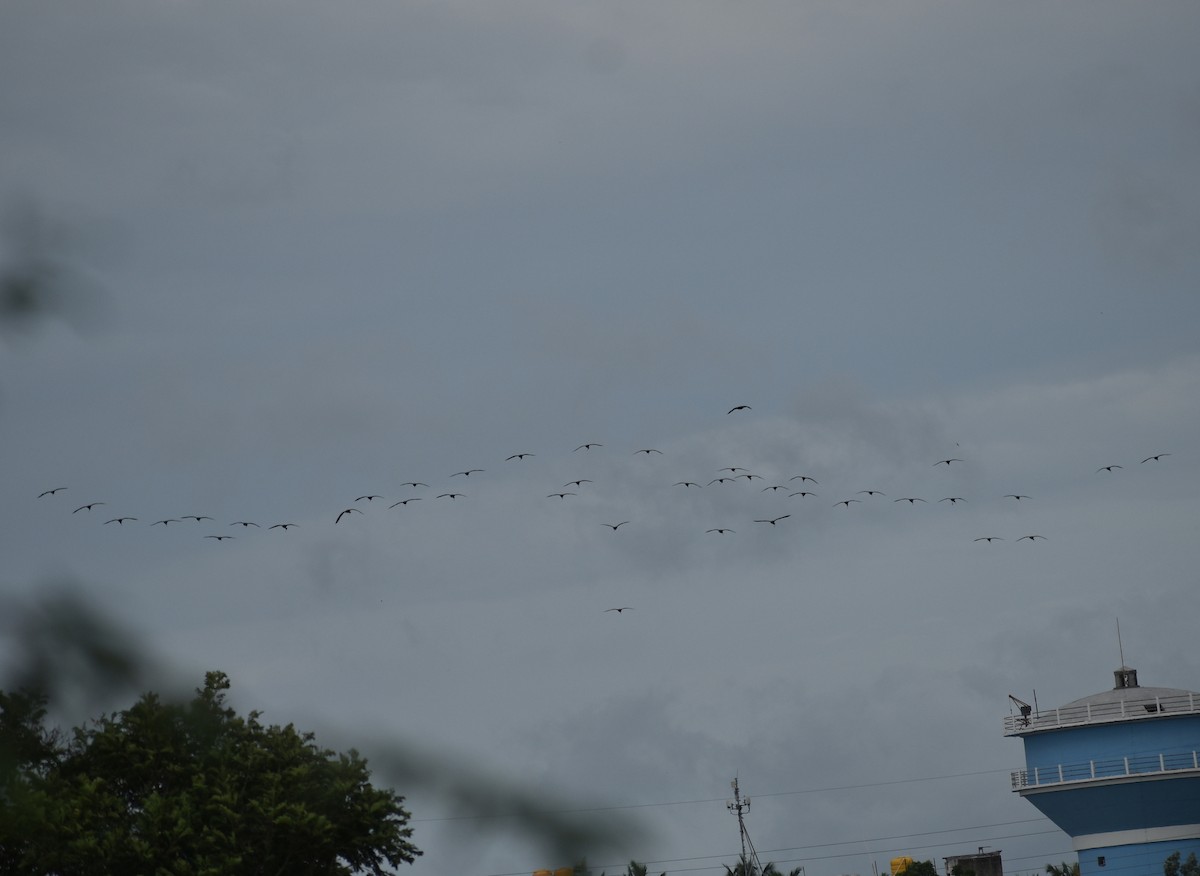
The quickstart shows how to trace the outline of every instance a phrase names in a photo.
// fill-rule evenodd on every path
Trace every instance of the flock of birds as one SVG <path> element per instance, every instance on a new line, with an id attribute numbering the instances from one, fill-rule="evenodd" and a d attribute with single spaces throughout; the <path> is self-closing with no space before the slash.
<path id="1" fill-rule="evenodd" d="M 807 473 L 793 474 L 769 484 L 765 476 L 741 466 L 725 466 L 706 477 L 676 480 L 669 486 L 687 491 L 720 488 L 739 483 L 757 486 L 756 481 L 764 482 L 757 492 L 810 502 L 822 498 L 813 488 L 821 488 L 820 480 Z M 345 525 L 376 503 L 390 511 L 425 500 L 454 502 L 470 495 L 456 484 L 466 484 L 487 472 L 485 468 L 465 468 L 448 475 L 447 484 L 454 484 L 430 495 L 406 495 L 390 502 L 380 493 L 363 493 L 331 516 L 332 526 Z M 962 495 L 948 495 L 930 499 L 915 495 L 889 496 L 879 489 L 862 489 L 833 503 L 831 507 L 849 509 L 858 503 L 887 501 L 899 505 L 935 504 L 946 503 L 952 508 L 969 500 Z M 122 527 L 139 523 L 152 527 L 193 526 L 206 523 L 220 525 L 212 516 L 201 514 L 185 514 L 151 520 L 131 515 L 107 517 L 101 525 Z M 563 502 L 578 496 L 596 482 L 591 477 L 577 477 L 546 493 L 546 498 Z M 287 521 L 264 524 L 246 519 L 237 519 L 224 524 L 224 530 L 278 530 L 285 533 L 300 526 Z M 776 528 L 793 518 L 792 512 L 776 513 L 747 518 L 749 524 Z M 89 516 L 110 504 L 103 500 L 92 500 L 74 507 L 70 514 Z M 587 456 L 605 447 L 603 443 L 590 441 L 576 446 L 571 453 Z M 703 534 L 714 536 L 734 535 L 738 530 L 722 523 L 705 529 Z M 65 485 L 43 490 L 37 497 L 40 501 L 57 499 L 69 489 Z M 635 525 L 632 519 L 595 522 L 613 532 Z M 426 482 L 411 479 L 398 485 L 408 491 L 435 489 Z M 965 460 L 958 457 L 947 457 L 932 462 L 933 468 L 965 465 Z M 537 455 L 523 450 L 504 457 L 504 463 L 521 463 Z M 206 532 L 201 536 L 219 543 L 237 538 L 227 531 Z M 633 456 L 662 457 L 664 452 L 651 446 L 632 451 Z M 1097 468 L 1095 473 L 1109 475 L 1125 467 L 1114 463 Z M 1143 458 L 1140 464 L 1157 463 L 1172 454 L 1161 452 Z M 1031 499 L 1031 495 L 1013 492 L 1001 498 L 1020 503 Z M 991 534 L 975 537 L 973 541 L 989 544 L 1007 539 Z M 1015 538 L 1017 542 L 1046 540 L 1041 533 L 1028 533 Z M 751 410 L 750 405 L 737 405 L 728 410 L 729 415 Z M 621 606 L 605 610 L 619 614 L 633 607 Z"/>

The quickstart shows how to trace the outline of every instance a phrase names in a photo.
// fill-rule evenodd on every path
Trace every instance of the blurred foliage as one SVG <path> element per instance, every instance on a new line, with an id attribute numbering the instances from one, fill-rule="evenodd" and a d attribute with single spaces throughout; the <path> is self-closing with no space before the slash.
<path id="1" fill-rule="evenodd" d="M 1200 863 L 1195 852 L 1190 853 L 1186 860 L 1181 861 L 1181 854 L 1177 850 L 1165 859 L 1163 867 L 1164 876 L 1200 876 Z M 1078 868 L 1075 875 L 1078 876 Z"/>
<path id="2" fill-rule="evenodd" d="M 65 320 L 77 325 L 97 316 L 100 298 L 100 286 L 88 278 L 72 256 L 72 235 L 64 223 L 51 219 L 45 210 L 30 200 L 8 203 L 0 220 L 0 327 L 12 330 L 28 330 L 52 318 Z"/>
<path id="3" fill-rule="evenodd" d="M 281 873 L 389 872 L 373 868 L 385 860 L 394 864 L 421 853 L 408 843 L 407 812 L 399 808 L 400 797 L 367 784 L 366 761 L 355 750 L 339 755 L 316 747 L 312 734 L 259 724 L 256 711 L 243 720 L 224 705 L 225 675 L 213 672 L 190 700 L 144 692 L 133 707 L 76 728 L 68 737 L 44 724 L 47 714 L 73 712 L 155 684 L 154 662 L 136 646 L 136 636 L 117 628 L 77 598 L 60 593 L 30 608 L 10 601 L 2 607 L 11 658 L 0 682 L 0 733 L 0 873 L 247 873 L 228 850 L 240 846 L 254 849 L 254 860 L 286 851 L 294 855 Z M 581 852 L 612 852 L 643 837 L 636 824 L 624 819 L 599 824 L 569 801 L 549 799 L 544 789 L 524 789 L 401 744 L 368 738 L 375 771 L 401 787 L 431 791 L 463 817 L 505 815 L 503 830 L 537 840 L 550 860 L 579 860 Z M 340 843 L 338 855 L 364 871 L 312 867 L 320 837 Z M 42 861 L 42 868 L 22 869 L 17 861 Z M 391 837 L 377 849 L 364 838 Z M 323 797 L 320 788 L 336 789 L 334 797 Z"/>

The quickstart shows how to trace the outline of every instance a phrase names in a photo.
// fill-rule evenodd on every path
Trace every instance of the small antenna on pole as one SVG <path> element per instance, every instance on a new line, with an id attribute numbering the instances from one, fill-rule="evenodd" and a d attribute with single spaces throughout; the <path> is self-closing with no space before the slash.
<path id="1" fill-rule="evenodd" d="M 1125 669 L 1125 663 L 1123 655 L 1123 647 L 1121 639 L 1119 620 L 1119 616 L 1116 620 L 1116 626 L 1118 641 L 1121 669 Z"/>
<path id="2" fill-rule="evenodd" d="M 746 865 L 754 865 L 747 868 L 756 873 L 761 872 L 761 864 L 758 859 L 757 853 L 749 837 L 744 821 L 744 814 L 749 811 L 751 799 L 741 797 L 737 776 L 731 783 L 731 787 L 734 793 L 734 800 L 727 803 L 727 808 L 737 815 L 741 840 L 741 861 Z M 747 846 L 751 854 L 747 857 Z"/>

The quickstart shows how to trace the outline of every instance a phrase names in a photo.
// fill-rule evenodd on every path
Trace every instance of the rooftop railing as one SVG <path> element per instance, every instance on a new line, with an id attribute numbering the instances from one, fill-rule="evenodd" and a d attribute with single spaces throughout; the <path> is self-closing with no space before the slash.
<path id="1" fill-rule="evenodd" d="M 1131 702 L 1126 700 L 1096 704 L 1088 703 L 1076 706 L 1061 707 L 1028 715 L 1009 715 L 1004 720 L 1005 735 L 1018 735 L 1037 731 L 1092 724 L 1162 717 L 1200 712 L 1200 701 L 1196 694 L 1190 692 L 1180 695 L 1156 697 L 1152 700 L 1144 699 Z"/>
<path id="2" fill-rule="evenodd" d="M 1139 755 L 1066 764 L 1059 764 L 1015 771 L 1011 773 L 1012 789 L 1017 791 L 1033 787 L 1039 787 L 1131 776 L 1147 776 L 1187 771 L 1200 772 L 1200 751 L 1190 751 Z"/>

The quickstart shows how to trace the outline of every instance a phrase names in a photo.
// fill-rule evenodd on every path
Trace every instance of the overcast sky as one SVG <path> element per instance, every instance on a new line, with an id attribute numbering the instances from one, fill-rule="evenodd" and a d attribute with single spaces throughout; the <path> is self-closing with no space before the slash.
<path id="1" fill-rule="evenodd" d="M 1200 349 L 1200 6 L 1182 3 L 314 3 L 6 1 L 0 13 L 0 267 L 51 258 L 65 310 L 32 331 L 0 334 L 0 523 L 4 594 L 29 600 L 69 579 L 193 686 L 212 668 L 232 676 L 234 704 L 365 749 L 382 737 L 472 765 L 576 806 L 614 806 L 647 829 L 597 865 L 648 859 L 655 872 L 718 874 L 741 850 L 726 802 L 734 775 L 753 802 L 747 825 L 761 855 L 818 876 L 869 872 L 899 852 L 926 859 L 999 848 L 1012 875 L 1072 857 L 1069 840 L 1009 789 L 1022 744 L 1001 734 L 1010 694 L 1051 707 L 1109 687 L 1123 651 L 1146 685 L 1199 689 Z M 416 876 L 514 874 L 566 864 L 428 791 L 403 789 L 415 818 Z"/>

